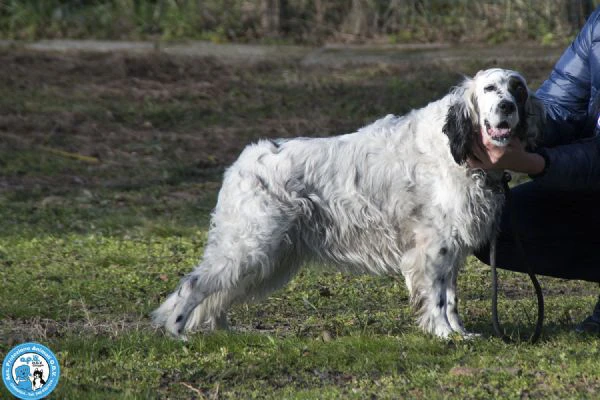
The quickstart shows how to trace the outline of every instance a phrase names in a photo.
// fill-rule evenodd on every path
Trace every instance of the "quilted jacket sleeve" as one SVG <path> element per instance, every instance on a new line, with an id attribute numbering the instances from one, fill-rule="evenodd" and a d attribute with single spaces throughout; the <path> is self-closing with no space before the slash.
<path id="1" fill-rule="evenodd" d="M 548 123 L 543 133 L 541 154 L 546 158 L 547 166 L 544 173 L 533 179 L 544 186 L 567 190 L 590 189 L 600 189 L 600 136 L 593 136 L 596 119 L 600 108 L 600 95 L 592 83 L 594 76 L 596 82 L 600 81 L 600 69 L 597 64 L 600 54 L 600 31 L 600 6 L 588 19 L 578 36 L 557 62 L 548 80 L 543 83 L 536 94 L 545 104 Z"/>

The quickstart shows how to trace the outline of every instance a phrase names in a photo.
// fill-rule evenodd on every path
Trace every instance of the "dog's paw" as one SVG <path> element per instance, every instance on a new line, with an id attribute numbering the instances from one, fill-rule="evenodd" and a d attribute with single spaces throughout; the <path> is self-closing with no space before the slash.
<path id="1" fill-rule="evenodd" d="M 451 337 L 452 340 L 457 342 L 464 341 L 469 341 L 474 340 L 482 336 L 480 335 L 482 334 L 473 333 L 464 331 L 462 332 L 455 332 Z"/>
<path id="2" fill-rule="evenodd" d="M 165 330 L 172 336 L 179 339 L 185 338 L 185 321 L 183 316 L 179 315 L 174 321 L 172 317 L 168 319 L 164 326 Z"/>
<path id="3" fill-rule="evenodd" d="M 468 332 L 464 332 L 462 335 L 463 339 L 466 340 L 473 340 L 481 337 L 482 335 L 478 333 Z"/>
<path id="4" fill-rule="evenodd" d="M 189 340 L 187 336 L 188 335 L 180 335 L 175 338 L 183 342 L 188 342 Z"/>
<path id="5" fill-rule="evenodd" d="M 435 326 L 432 333 L 436 336 L 442 339 L 448 339 L 455 333 L 449 325 L 445 324 L 440 324 Z"/>
<path id="6" fill-rule="evenodd" d="M 168 336 L 174 339 L 186 342 L 188 341 L 188 338 L 186 334 L 182 333 L 175 332 L 168 329 L 166 329 Z"/>

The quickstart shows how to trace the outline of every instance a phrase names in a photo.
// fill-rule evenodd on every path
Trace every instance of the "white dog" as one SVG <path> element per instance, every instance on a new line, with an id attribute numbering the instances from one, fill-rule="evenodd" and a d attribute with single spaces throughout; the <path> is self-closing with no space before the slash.
<path id="1" fill-rule="evenodd" d="M 486 135 L 499 146 L 506 145 L 513 134 L 522 139 L 534 134 L 544 110 L 528 91 L 524 78 L 514 70 L 490 69 L 469 78 L 443 98 L 402 117 L 389 115 L 352 134 L 326 138 L 302 138 L 259 142 L 246 147 L 236 162 L 227 170 L 213 215 L 203 259 L 198 267 L 182 280 L 179 286 L 153 314 L 155 323 L 177 337 L 205 322 L 210 322 L 213 329 L 227 327 L 226 312 L 232 303 L 257 300 L 287 283 L 308 260 L 335 266 L 339 269 L 377 274 L 403 273 L 422 330 L 444 338 L 453 333 L 466 334 L 457 310 L 456 280 L 458 270 L 470 253 L 493 237 L 503 202 L 500 181 L 502 174 L 469 169 L 465 162 L 477 135 Z"/>

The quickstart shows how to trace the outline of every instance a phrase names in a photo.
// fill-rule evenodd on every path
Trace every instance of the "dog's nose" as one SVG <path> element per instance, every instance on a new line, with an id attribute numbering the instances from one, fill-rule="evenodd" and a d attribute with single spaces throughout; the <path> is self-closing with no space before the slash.
<path id="1" fill-rule="evenodd" d="M 499 103 L 498 107 L 501 112 L 505 114 L 510 114 L 514 112 L 516 108 L 515 104 L 512 102 L 507 100 L 503 100 Z"/>

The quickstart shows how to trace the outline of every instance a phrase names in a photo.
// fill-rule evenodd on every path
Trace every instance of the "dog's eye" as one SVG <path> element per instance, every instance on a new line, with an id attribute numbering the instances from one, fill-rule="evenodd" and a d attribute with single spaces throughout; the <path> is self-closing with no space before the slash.
<path id="1" fill-rule="evenodd" d="M 492 85 L 488 85 L 484 87 L 484 92 L 496 91 L 496 89 L 497 89 L 495 85 L 491 84 Z"/>
<path id="2" fill-rule="evenodd" d="M 522 95 L 527 93 L 527 88 L 524 82 L 519 79 L 512 79 L 509 83 L 509 89 L 513 94 Z"/>

